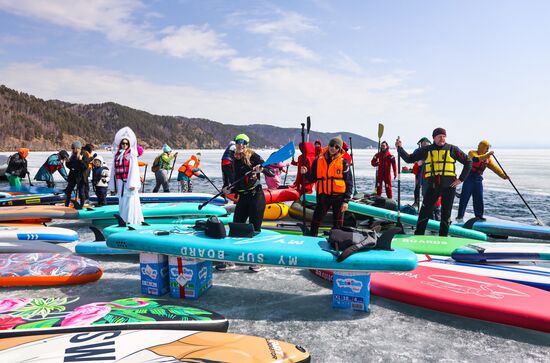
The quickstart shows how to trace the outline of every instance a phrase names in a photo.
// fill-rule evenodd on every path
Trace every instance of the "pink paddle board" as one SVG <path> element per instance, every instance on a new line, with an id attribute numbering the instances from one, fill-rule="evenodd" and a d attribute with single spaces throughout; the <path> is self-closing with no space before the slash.
<path id="1" fill-rule="evenodd" d="M 546 332 L 550 332 L 550 292 L 528 286 L 506 281 L 454 271 L 444 270 L 420 265 L 414 270 L 409 272 L 373 273 L 371 277 L 371 293 L 378 296 L 430 309 L 462 316 Z M 332 281 L 332 271 L 311 270 L 318 276 L 327 280 Z"/>

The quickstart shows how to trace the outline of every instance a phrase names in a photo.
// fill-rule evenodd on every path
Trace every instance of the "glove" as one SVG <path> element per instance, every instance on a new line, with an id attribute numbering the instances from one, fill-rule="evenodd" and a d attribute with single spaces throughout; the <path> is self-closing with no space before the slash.
<path id="1" fill-rule="evenodd" d="M 227 194 L 231 194 L 231 188 L 230 190 L 229 186 L 226 186 L 222 188 L 222 192 L 227 195 Z"/>

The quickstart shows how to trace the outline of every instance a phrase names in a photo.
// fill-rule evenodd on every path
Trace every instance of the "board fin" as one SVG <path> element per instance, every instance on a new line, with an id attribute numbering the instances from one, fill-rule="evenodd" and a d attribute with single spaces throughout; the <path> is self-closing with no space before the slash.
<path id="1" fill-rule="evenodd" d="M 94 242 L 103 241 L 107 240 L 106 239 L 102 232 L 95 226 L 89 226 L 89 228 L 94 234 Z"/>
<path id="2" fill-rule="evenodd" d="M 394 236 L 398 234 L 402 234 L 403 230 L 399 227 L 395 227 L 390 229 L 385 232 L 378 238 L 377 242 L 376 249 L 387 250 L 392 251 L 391 244 Z"/>
<path id="3" fill-rule="evenodd" d="M 122 218 L 119 214 L 114 214 L 114 216 L 117 220 L 119 228 L 120 227 L 126 227 L 127 225 L 127 224 Z"/>
<path id="4" fill-rule="evenodd" d="M 473 225 L 477 222 L 481 220 L 476 217 L 474 217 L 465 222 L 462 227 L 468 229 L 473 229 Z"/>

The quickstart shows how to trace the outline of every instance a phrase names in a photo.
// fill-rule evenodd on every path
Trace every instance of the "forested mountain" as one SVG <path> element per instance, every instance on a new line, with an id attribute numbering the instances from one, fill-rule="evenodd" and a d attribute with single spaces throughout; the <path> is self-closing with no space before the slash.
<path id="1" fill-rule="evenodd" d="M 237 133 L 245 132 L 253 141 L 254 147 L 278 147 L 292 139 L 296 144 L 300 141 L 300 128 L 284 128 L 261 124 L 245 125 L 237 125 L 225 124 L 206 119 L 155 115 L 111 102 L 99 104 L 74 104 L 56 100 L 44 100 L 0 85 L 0 126 L 3 134 L 0 140 L 0 151 L 11 151 L 23 146 L 35 151 L 65 148 L 75 140 L 98 145 L 111 142 L 116 131 L 122 127 L 129 126 L 135 131 L 141 145 L 147 148 L 160 148 L 165 142 L 176 148 L 224 148 Z M 349 135 L 353 138 L 353 148 L 366 148 L 377 145 L 373 140 L 357 135 L 344 132 L 336 133 L 323 133 L 311 130 L 310 141 L 320 139 L 326 142 L 335 135 L 342 135 L 345 141 L 349 141 Z"/>

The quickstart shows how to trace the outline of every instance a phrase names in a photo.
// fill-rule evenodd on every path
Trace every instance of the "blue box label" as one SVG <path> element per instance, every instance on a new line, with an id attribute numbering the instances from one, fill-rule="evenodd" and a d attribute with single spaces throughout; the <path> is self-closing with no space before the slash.
<path id="1" fill-rule="evenodd" d="M 164 255 L 149 253 L 140 253 L 140 266 L 141 286 L 141 290 L 143 294 L 159 296 L 166 294 L 169 290 L 168 267 L 168 258 Z"/>

